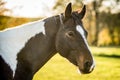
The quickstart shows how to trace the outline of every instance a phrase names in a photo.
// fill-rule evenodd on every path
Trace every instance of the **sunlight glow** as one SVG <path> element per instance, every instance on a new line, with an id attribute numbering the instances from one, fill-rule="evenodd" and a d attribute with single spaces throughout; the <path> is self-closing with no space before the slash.
<path id="1" fill-rule="evenodd" d="M 19 17 L 46 17 L 44 16 L 48 17 L 51 16 L 55 14 L 55 10 L 52 9 L 54 6 L 57 0 L 2 0 L 7 2 L 5 6 L 7 8 L 11 10 L 10 12 L 6 12 L 5 15 Z M 118 3 L 117 3 L 113 0 L 105 0 L 102 2 L 102 6 L 100 7 L 100 11 L 107 11 L 108 8 L 111 8 L 111 12 L 114 13 L 120 12 L 120 2 L 118 6 Z M 96 0 L 82 0 L 84 4 L 88 4 Z M 69 1 L 73 2 L 75 1 L 71 0 Z"/>
<path id="2" fill-rule="evenodd" d="M 52 15 L 52 8 L 55 4 L 55 0 L 3 0 L 7 2 L 5 6 L 7 8 L 13 11 L 11 12 L 13 13 L 6 13 L 4 14 L 9 15 L 21 17 L 21 16 L 24 17 L 34 17 L 47 16 L 45 15 L 49 16 Z"/>

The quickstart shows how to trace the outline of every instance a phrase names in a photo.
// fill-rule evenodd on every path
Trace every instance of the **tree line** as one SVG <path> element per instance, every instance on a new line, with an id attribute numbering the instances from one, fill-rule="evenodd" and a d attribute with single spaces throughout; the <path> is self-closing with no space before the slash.
<path id="1" fill-rule="evenodd" d="M 99 10 L 102 5 L 102 2 L 105 0 L 95 0 L 91 2 L 92 3 L 87 4 L 87 13 L 85 17 L 85 19 L 83 19 L 84 25 L 87 30 L 89 34 L 88 35 L 88 40 L 91 45 L 98 46 L 120 46 L 120 13 L 118 10 L 118 12 L 113 14 L 112 12 L 111 14 L 111 8 L 106 9 L 109 11 L 105 12 L 104 11 L 100 12 Z M 0 30 L 2 30 L 6 28 L 11 27 L 22 24 L 27 22 L 32 21 L 39 19 L 41 18 L 34 19 L 36 18 L 33 19 L 29 18 L 16 18 L 5 16 L 2 14 L 6 11 L 8 11 L 8 9 L 5 9 L 4 6 L 5 2 L 1 1 L 0 2 Z M 56 3 L 56 4 L 53 8 L 53 10 L 57 10 L 59 12 L 57 13 L 63 12 L 63 11 L 65 7 L 66 3 L 70 2 L 72 0 L 66 0 L 60 1 L 62 0 L 57 0 Z M 79 8 L 81 8 L 83 5 L 82 1 L 85 1 L 83 0 L 74 0 L 73 5 L 73 9 L 76 10 Z M 120 0 L 113 0 L 116 2 L 116 6 L 119 5 L 120 5 Z"/>

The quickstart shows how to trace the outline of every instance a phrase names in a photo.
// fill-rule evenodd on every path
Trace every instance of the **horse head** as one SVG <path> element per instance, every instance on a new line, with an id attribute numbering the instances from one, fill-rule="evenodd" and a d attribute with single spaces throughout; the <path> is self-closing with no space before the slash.
<path id="1" fill-rule="evenodd" d="M 83 26 L 82 21 L 83 18 L 86 12 L 86 6 L 83 7 L 81 11 L 82 12 L 76 11 L 72 12 L 71 3 L 69 3 L 66 8 L 64 14 L 63 12 L 60 16 L 60 27 L 57 33 L 56 40 L 56 48 L 60 55 L 68 59 L 68 60 L 79 68 L 80 72 L 84 74 L 89 73 L 93 71 L 95 64 L 94 66 L 94 61 L 91 53 L 86 39 L 87 37 L 87 32 Z"/>

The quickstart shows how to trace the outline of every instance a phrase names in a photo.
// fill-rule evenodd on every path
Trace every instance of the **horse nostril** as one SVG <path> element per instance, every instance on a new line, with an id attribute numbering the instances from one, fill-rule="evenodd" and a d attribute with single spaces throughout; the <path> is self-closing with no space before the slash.
<path id="1" fill-rule="evenodd" d="M 82 73 L 84 73 L 84 74 L 92 72 L 95 66 L 93 62 L 87 61 L 84 63 L 84 69 L 83 67 Z"/>
<path id="2" fill-rule="evenodd" d="M 84 67 L 88 69 L 89 68 L 91 67 L 92 63 L 88 61 L 86 63 L 85 61 Z"/>

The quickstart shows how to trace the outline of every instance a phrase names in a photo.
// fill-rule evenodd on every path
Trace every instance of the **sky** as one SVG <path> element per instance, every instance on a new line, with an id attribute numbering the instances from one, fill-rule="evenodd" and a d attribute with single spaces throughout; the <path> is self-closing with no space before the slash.
<path id="1" fill-rule="evenodd" d="M 101 10 L 106 10 L 104 9 L 109 7 L 111 9 L 111 13 L 116 13 L 120 12 L 120 2 L 116 2 L 113 0 L 104 0 L 104 2 L 102 4 Z M 105 6 L 107 7 L 104 7 Z"/>
<path id="2" fill-rule="evenodd" d="M 5 6 L 5 7 L 13 11 L 9 12 L 4 13 L 7 15 L 18 17 L 43 17 L 41 16 L 45 17 L 44 16 L 48 17 L 53 15 L 54 13 L 52 9 L 55 4 L 56 0 L 2 0 L 7 2 Z M 114 13 L 118 11 L 120 12 L 120 5 L 116 6 L 116 4 L 114 0 L 103 0 L 105 1 L 101 4 L 104 5 L 99 9 L 102 10 L 100 11 L 105 10 L 105 6 L 108 7 L 112 8 L 112 12 Z M 84 3 L 88 4 L 92 1 L 95 1 L 93 0 L 83 0 Z"/>
<path id="3" fill-rule="evenodd" d="M 48 15 L 46 16 L 51 16 L 52 14 L 52 8 L 55 4 L 55 0 L 3 0 L 7 2 L 5 6 L 7 8 L 13 11 L 11 13 L 9 12 L 4 13 L 7 15 L 10 15 L 22 17 L 35 17 L 44 16 Z"/>

